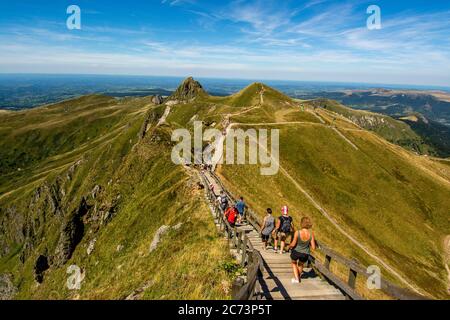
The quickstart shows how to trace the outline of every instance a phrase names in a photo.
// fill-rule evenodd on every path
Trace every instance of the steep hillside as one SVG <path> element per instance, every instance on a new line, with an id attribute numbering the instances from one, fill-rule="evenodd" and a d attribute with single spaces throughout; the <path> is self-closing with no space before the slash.
<path id="1" fill-rule="evenodd" d="M 280 172 L 274 177 L 265 177 L 258 175 L 258 167 L 222 165 L 220 172 L 230 189 L 245 196 L 254 208 L 258 208 L 261 216 L 267 206 L 279 208 L 283 205 L 289 205 L 297 223 L 302 215 L 311 215 L 315 220 L 319 238 L 350 256 L 355 256 L 367 264 L 375 264 L 384 268 L 386 275 L 400 284 L 434 297 L 447 298 L 448 279 L 443 256 L 442 240 L 450 229 L 449 211 L 450 207 L 450 181 L 448 168 L 432 160 L 421 157 L 393 145 L 361 127 L 372 128 L 373 120 L 353 118 L 350 122 L 336 114 L 339 110 L 315 109 L 318 105 L 316 101 L 302 102 L 304 109 L 298 108 L 296 114 L 314 113 L 321 118 L 321 122 L 292 122 L 281 119 L 274 123 L 270 115 L 266 120 L 260 119 L 252 125 L 256 128 L 280 128 Z M 387 117 L 383 117 L 385 125 L 392 132 L 402 125 Z M 382 123 L 378 115 L 376 120 Z"/>
<path id="2" fill-rule="evenodd" d="M 450 207 L 450 172 L 448 167 L 436 161 L 422 157 L 391 144 L 381 137 L 397 142 L 408 141 L 411 149 L 428 148 L 407 125 L 386 116 L 351 110 L 331 101 L 300 101 L 294 100 L 262 84 L 256 83 L 229 97 L 198 97 L 194 103 L 173 106 L 167 121 L 175 126 L 192 128 L 193 120 L 204 120 L 205 127 L 225 128 L 234 122 L 233 128 L 280 128 L 280 170 L 277 175 L 265 177 L 260 175 L 258 166 L 244 165 L 221 165 L 218 170 L 227 185 L 234 193 L 244 195 L 249 203 L 262 215 L 267 207 L 278 208 L 286 204 L 290 206 L 297 222 L 302 215 L 311 215 L 315 220 L 319 238 L 349 257 L 356 258 L 366 265 L 376 264 L 382 268 L 385 276 L 403 286 L 433 297 L 447 297 L 447 274 L 443 257 L 442 240 L 450 229 L 449 211 Z"/>
<path id="3" fill-rule="evenodd" d="M 316 107 L 323 108 L 343 116 L 350 120 L 360 127 L 371 131 L 375 132 L 388 141 L 399 145 L 417 153 L 422 154 L 437 155 L 437 151 L 432 144 L 427 144 L 425 140 L 419 135 L 407 124 L 401 121 L 396 120 L 388 116 L 366 111 L 352 109 L 344 106 L 335 101 L 326 99 L 316 99 L 309 102 Z"/>
<path id="4" fill-rule="evenodd" d="M 90 96 L 24 112 L 2 114 L 2 160 L 7 158 L 8 167 L 3 167 L 0 186 L 0 285 L 9 287 L 10 298 L 31 299 L 123 299 L 127 298 L 168 299 L 175 298 L 200 299 L 229 298 L 230 277 L 221 266 L 231 261 L 224 244 L 217 234 L 212 219 L 206 219 L 208 211 L 197 176 L 170 161 L 171 145 L 169 127 L 156 125 L 165 108 L 150 104 L 151 98 L 118 100 L 100 96 Z M 66 286 L 71 265 L 80 266 L 84 278 L 80 290 L 71 290 Z"/>
<path id="5" fill-rule="evenodd" d="M 429 120 L 420 114 L 412 114 L 405 117 L 398 118 L 407 124 L 408 124 L 410 128 L 420 136 L 428 145 L 432 146 L 438 156 L 442 157 L 446 157 L 450 156 L 450 126 L 443 125 L 439 123 L 432 120 Z"/>

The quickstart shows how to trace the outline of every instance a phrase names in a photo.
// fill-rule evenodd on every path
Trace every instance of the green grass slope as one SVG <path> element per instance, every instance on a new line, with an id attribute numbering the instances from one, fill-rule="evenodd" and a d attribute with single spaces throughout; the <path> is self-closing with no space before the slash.
<path id="1" fill-rule="evenodd" d="M 281 165 L 283 169 L 274 177 L 261 177 L 257 166 L 224 165 L 219 168 L 220 173 L 228 186 L 236 195 L 241 194 L 245 196 L 250 205 L 262 215 L 267 207 L 279 208 L 286 203 L 290 206 L 297 223 L 303 215 L 311 215 L 315 220 L 319 238 L 350 258 L 356 258 L 366 265 L 376 264 L 383 268 L 384 276 L 403 287 L 407 285 L 337 229 L 311 202 L 292 181 L 296 181 L 348 234 L 423 294 L 438 298 L 446 298 L 448 282 L 443 256 L 442 240 L 450 229 L 448 213 L 450 208 L 450 178 L 448 168 L 437 161 L 416 155 L 392 144 L 384 139 L 398 143 L 403 140 L 414 141 L 417 147 L 426 148 L 406 124 L 385 116 L 351 110 L 329 100 L 325 105 L 314 101 L 295 101 L 262 84 L 253 84 L 233 96 L 222 98 L 209 97 L 205 100 L 198 101 L 193 110 L 183 105 L 173 109 L 168 121 L 189 127 L 193 116 L 196 120 L 214 119 L 211 125 L 221 129 L 222 125 L 217 116 L 235 123 L 245 124 L 244 128 L 280 128 Z M 374 297 L 374 292 L 366 292 L 368 297 Z"/>
<path id="2" fill-rule="evenodd" d="M 53 106 L 35 109 L 20 115 L 4 114 L 9 117 L 18 117 L 9 122 L 8 139 L 2 140 L 5 154 L 14 154 L 14 148 L 20 148 L 19 153 L 34 150 L 25 161 L 20 163 L 21 171 L 16 170 L 14 161 L 6 175 L 2 174 L 0 202 L 0 274 L 8 276 L 17 288 L 17 299 L 124 299 L 131 295 L 144 299 L 227 299 L 230 295 L 231 275 L 227 274 L 222 266 L 232 262 L 222 239 L 217 233 L 204 200 L 203 191 L 199 190 L 197 176 L 170 162 L 171 140 L 169 127 L 153 128 L 165 108 L 149 105 L 149 99 L 128 99 L 121 101 L 96 96 L 82 98 Z M 84 275 L 80 290 L 69 290 L 66 285 L 69 275 L 66 269 L 71 265 L 79 265 Z M 164 234 L 155 250 L 150 250 L 154 237 L 162 226 L 172 227 Z M 44 257 L 49 266 L 40 266 L 42 283 L 36 281 L 36 267 L 40 256 Z M 142 140 L 142 126 L 146 118 L 151 119 L 148 132 Z M 26 140 L 26 134 L 36 131 L 38 139 Z M 60 136 L 64 144 L 55 138 Z"/>
<path id="3" fill-rule="evenodd" d="M 449 211 L 450 207 L 450 180 L 439 170 L 445 170 L 442 166 L 423 158 L 407 152 L 364 130 L 338 128 L 358 149 L 354 147 L 326 125 L 308 124 L 284 124 L 269 126 L 280 129 L 280 162 L 283 169 L 274 177 L 260 177 L 256 168 L 249 166 L 221 166 L 221 174 L 235 193 L 245 195 L 249 202 L 262 216 L 266 207 L 273 207 L 277 210 L 283 205 L 289 205 L 297 224 L 303 215 L 312 216 L 316 222 L 318 237 L 349 257 L 355 257 L 367 265 L 378 263 L 359 251 L 357 247 L 330 224 L 288 177 L 294 180 L 326 210 L 339 225 L 362 244 L 401 274 L 417 288 L 428 295 L 439 298 L 447 298 L 447 275 L 443 258 L 442 240 L 450 229 Z M 390 275 L 389 277 L 401 285 L 406 286 Z"/>
<path id="4" fill-rule="evenodd" d="M 412 151 L 422 154 L 436 155 L 436 151 L 431 144 L 428 143 L 420 136 L 406 123 L 387 116 L 367 111 L 352 109 L 332 100 L 324 99 L 316 99 L 308 102 L 313 105 L 343 116 L 350 120 L 360 127 L 372 131 L 376 133 L 388 141 L 399 145 Z"/>

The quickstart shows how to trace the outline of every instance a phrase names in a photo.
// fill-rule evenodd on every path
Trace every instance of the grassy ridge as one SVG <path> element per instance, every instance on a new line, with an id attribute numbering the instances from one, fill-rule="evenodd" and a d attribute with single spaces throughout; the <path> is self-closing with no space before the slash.
<path id="1" fill-rule="evenodd" d="M 108 100 L 108 107 L 103 104 L 103 97 L 95 97 L 86 109 L 79 100 L 75 100 L 76 112 L 87 109 L 80 114 L 73 114 L 67 122 L 62 121 L 36 130 L 44 131 L 47 138 L 40 141 L 42 152 L 30 158 L 29 165 L 20 172 L 12 170 L 8 173 L 14 182 L 2 181 L 2 190 L 10 190 L 0 198 L 0 219 L 6 218 L 8 234 L 0 236 L 0 244 L 6 244 L 10 251 L 0 258 L 0 274 L 12 274 L 19 291 L 17 299 L 123 299 L 134 292 L 139 292 L 138 299 L 224 299 L 229 298 L 231 279 L 221 266 L 232 261 L 209 215 L 209 209 L 204 203 L 202 190 L 198 190 L 196 177 L 170 161 L 170 128 L 152 129 L 143 140 L 139 140 L 138 134 L 149 111 L 160 115 L 165 109 L 149 105 L 147 99 L 135 99 L 119 102 Z M 83 218 L 84 232 L 69 261 L 61 267 L 53 266 L 44 273 L 44 282 L 38 286 L 34 280 L 34 264 L 39 255 L 53 256 L 60 240 L 62 226 L 73 214 L 84 196 L 90 209 Z M 67 290 L 67 266 L 76 264 L 86 273 L 80 291 Z M 47 116 L 38 114 L 50 112 L 57 117 L 71 101 L 54 107 L 32 110 L 35 114 L 27 124 L 35 128 Z M 46 150 L 56 145 L 50 134 L 65 130 L 72 149 L 63 147 L 53 155 L 46 154 Z M 25 263 L 20 261 L 28 239 L 23 239 L 20 226 L 24 221 L 32 221 L 33 239 L 32 248 L 26 256 Z M 157 230 L 163 225 L 172 226 L 181 223 L 181 227 L 164 235 L 155 251 L 150 252 L 150 245 Z M 60 199 L 58 203 L 61 213 L 52 215 L 49 199 L 54 189 Z M 106 127 L 92 124 L 91 117 L 105 118 L 111 120 Z M 37 203 L 30 207 L 30 202 L 39 186 L 41 195 Z M 75 138 L 75 132 L 89 130 L 88 139 Z M 120 109 L 117 119 L 110 110 L 103 113 L 104 108 Z M 22 145 L 23 150 L 31 149 L 37 142 L 29 140 L 30 146 Z M 16 145 L 17 141 L 12 138 L 4 144 Z M 100 186 L 100 191 L 93 197 L 94 186 Z M 86 250 L 94 243 L 91 255 Z M 103 219 L 109 211 L 112 217 Z M 23 137 L 14 130 L 12 134 Z M 14 208 L 14 215 L 7 213 Z M 74 163 L 80 163 L 72 169 Z"/>
<path id="2" fill-rule="evenodd" d="M 280 129 L 281 164 L 285 170 L 353 236 L 429 295 L 440 298 L 447 298 L 447 275 L 443 261 L 442 239 L 450 229 L 448 214 L 450 207 L 450 186 L 447 166 L 413 154 L 392 145 L 381 138 L 360 128 L 332 110 L 322 109 L 314 110 L 315 104 L 309 101 L 297 103 L 297 107 L 291 107 L 282 100 L 280 104 L 265 98 L 262 106 L 231 118 L 233 122 L 250 123 L 263 123 L 297 121 L 310 123 L 287 124 L 270 126 Z M 272 177 L 260 177 L 257 166 L 233 166 L 223 165 L 220 171 L 228 186 L 234 193 L 246 196 L 248 202 L 262 215 L 266 207 L 278 208 L 286 204 L 291 205 L 297 222 L 302 215 L 310 215 L 315 219 L 319 237 L 349 257 L 356 257 L 366 265 L 374 264 L 373 260 L 338 233 L 282 173 Z M 388 117 L 383 117 L 389 134 L 398 134 L 403 124 Z M 358 150 L 332 130 L 332 125 L 356 145 Z M 259 91 L 250 86 L 253 91 L 253 98 L 246 101 L 258 101 Z M 388 278 L 404 285 L 387 272 Z M 257 124 L 254 128 L 265 128 Z M 384 136 L 379 130 L 378 135 Z M 276 114 L 281 111 L 281 117 Z"/>

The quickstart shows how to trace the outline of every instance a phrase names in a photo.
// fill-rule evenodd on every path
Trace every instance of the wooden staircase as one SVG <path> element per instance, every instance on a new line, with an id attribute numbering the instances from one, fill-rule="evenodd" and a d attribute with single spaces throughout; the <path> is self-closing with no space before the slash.
<path id="1" fill-rule="evenodd" d="M 236 227 L 236 233 L 245 234 L 248 241 L 246 245 L 257 251 L 262 260 L 262 268 L 261 273 L 258 278 L 258 288 L 255 290 L 254 299 L 274 300 L 346 300 L 345 295 L 339 290 L 325 280 L 321 279 L 312 269 L 305 269 L 301 283 L 297 284 L 292 284 L 293 272 L 290 257 L 288 253 L 282 255 L 271 249 L 264 250 L 262 241 L 259 233 L 251 224 L 243 224 Z M 214 192 L 217 196 L 223 190 L 220 184 L 206 171 L 204 175 L 209 185 L 213 185 Z"/>
<path id="2" fill-rule="evenodd" d="M 253 230 L 247 234 L 254 249 L 258 250 L 263 259 L 264 269 L 259 281 L 261 292 L 261 298 L 271 300 L 344 300 L 346 299 L 343 293 L 325 280 L 321 279 L 312 269 L 306 269 L 299 284 L 294 284 L 290 281 L 293 277 L 293 272 L 291 264 L 290 255 L 286 253 L 282 255 L 273 251 L 272 249 L 264 250 L 262 242 L 257 231 Z"/>

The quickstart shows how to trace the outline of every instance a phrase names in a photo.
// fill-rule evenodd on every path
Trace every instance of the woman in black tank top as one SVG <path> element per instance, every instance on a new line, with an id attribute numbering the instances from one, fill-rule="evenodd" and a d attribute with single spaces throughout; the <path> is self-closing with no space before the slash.
<path id="1" fill-rule="evenodd" d="M 292 283 L 300 283 L 304 265 L 309 259 L 311 250 L 315 250 L 316 246 L 315 241 L 314 234 L 311 230 L 312 226 L 311 220 L 307 217 L 301 218 L 301 227 L 302 229 L 295 233 L 292 243 L 290 245 L 290 249 L 292 249 L 291 256 L 293 272 L 294 272 L 294 278 L 292 279 Z"/>

